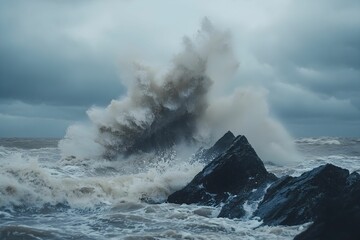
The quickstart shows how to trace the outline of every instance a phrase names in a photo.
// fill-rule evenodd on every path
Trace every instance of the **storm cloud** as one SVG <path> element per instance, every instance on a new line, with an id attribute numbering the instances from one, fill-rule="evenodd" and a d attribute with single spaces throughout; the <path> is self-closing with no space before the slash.
<path id="1" fill-rule="evenodd" d="M 282 0 L 260 1 L 191 1 L 171 2 L 163 0 L 150 1 L 0 1 L 0 136 L 51 136 L 62 137 L 67 126 L 73 122 L 86 120 L 85 110 L 94 105 L 105 106 L 113 99 L 121 98 L 125 94 L 126 70 L 125 65 L 137 60 L 160 69 L 169 69 L 168 63 L 180 49 L 183 36 L 195 32 L 202 18 L 206 16 L 218 27 L 228 30 L 232 34 L 236 55 L 241 64 L 235 78 L 221 91 L 225 92 L 239 86 L 261 88 L 266 92 L 272 114 L 281 120 L 295 136 L 322 135 L 360 135 L 360 2 L 355 0 L 286 1 Z"/>

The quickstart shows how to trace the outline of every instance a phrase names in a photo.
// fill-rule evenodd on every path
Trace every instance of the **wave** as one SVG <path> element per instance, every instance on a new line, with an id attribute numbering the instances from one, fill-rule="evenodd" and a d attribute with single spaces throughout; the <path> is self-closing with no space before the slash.
<path id="1" fill-rule="evenodd" d="M 0 238 L 3 239 L 59 239 L 56 235 L 52 230 L 46 229 L 41 229 L 27 226 L 15 225 L 11 225 L 9 226 L 0 226 Z"/>
<path id="2" fill-rule="evenodd" d="M 341 145 L 342 143 L 340 139 L 341 138 L 335 137 L 312 137 L 310 138 L 300 138 L 295 140 L 296 143 L 300 143 L 318 145 Z"/>
<path id="3" fill-rule="evenodd" d="M 360 173 L 360 156 L 351 156 L 344 154 L 339 155 L 335 155 L 317 156 L 313 155 L 306 158 L 300 163 L 295 166 L 290 168 L 283 166 L 270 165 L 266 165 L 267 170 L 273 173 L 279 177 L 287 175 L 290 175 L 295 177 L 299 176 L 304 173 L 322 165 L 328 164 L 332 164 L 339 167 L 349 170 L 349 172 L 356 172 Z"/>
<path id="4" fill-rule="evenodd" d="M 95 161 L 91 162 L 87 165 L 77 165 L 71 164 L 67 161 L 56 161 L 56 159 L 49 159 L 45 161 L 33 156 L 30 154 L 12 152 L 14 153 L 7 153 L 5 157 L 0 157 L 0 208 L 10 208 L 14 207 L 21 208 L 37 207 L 40 208 L 47 204 L 53 205 L 62 204 L 76 208 L 90 208 L 99 205 L 111 205 L 120 201 L 126 201 L 139 202 L 143 201 L 156 202 L 163 202 L 169 194 L 183 187 L 195 174 L 201 170 L 202 165 L 195 163 L 191 163 L 184 161 L 167 161 L 164 159 L 158 159 L 151 164 L 141 164 L 142 160 L 128 162 L 120 165 L 116 162 L 102 161 L 104 162 Z M 124 165 L 128 165 L 127 173 L 121 174 L 124 169 Z M 133 167 L 138 172 L 130 171 L 130 164 L 134 164 Z"/>
<path id="5" fill-rule="evenodd" d="M 125 83 L 128 83 L 128 93 L 120 99 L 113 100 L 106 108 L 92 107 L 87 112 L 90 122 L 89 126 L 82 124 L 70 126 L 67 131 L 65 138 L 59 144 L 65 158 L 72 155 L 81 158 L 92 158 L 96 156 L 100 158 L 114 159 L 140 152 L 162 151 L 179 144 L 191 146 L 213 142 L 229 130 L 237 134 L 246 135 L 259 154 L 264 160 L 284 164 L 300 159 L 290 136 L 280 122 L 270 116 L 269 109 L 266 98 L 266 90 L 251 87 L 235 88 L 229 92 L 229 86 L 234 85 L 233 78 L 239 64 L 233 53 L 230 33 L 216 28 L 205 18 L 201 28 L 193 39 L 185 37 L 183 50 L 174 57 L 169 71 L 164 75 L 160 75 L 153 69 L 138 63 L 134 64 L 133 73 L 123 77 Z M 123 72 L 129 71 L 123 68 Z"/>

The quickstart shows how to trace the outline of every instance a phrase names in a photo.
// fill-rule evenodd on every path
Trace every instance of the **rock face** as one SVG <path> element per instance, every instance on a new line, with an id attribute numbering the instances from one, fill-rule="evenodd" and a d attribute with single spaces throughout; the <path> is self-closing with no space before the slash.
<path id="1" fill-rule="evenodd" d="M 329 201 L 324 204 L 324 211 L 319 215 L 317 219 L 307 230 L 295 237 L 295 240 L 336 240 L 340 239 L 345 240 L 356 240 L 360 239 L 360 175 L 357 173 L 352 173 L 347 179 L 346 185 L 341 192 L 339 192 L 335 198 Z"/>
<path id="2" fill-rule="evenodd" d="M 211 148 L 207 149 L 200 149 L 195 155 L 195 159 L 201 162 L 209 163 L 211 161 L 217 157 L 221 154 L 231 146 L 235 138 L 234 134 L 230 131 L 228 131 L 225 135 L 218 140 Z"/>
<path id="3" fill-rule="evenodd" d="M 218 216 L 218 217 L 229 218 L 231 219 L 236 218 L 241 218 L 246 216 L 251 219 L 254 210 L 256 210 L 258 203 L 264 195 L 268 186 L 277 179 L 275 176 L 269 175 L 268 179 L 266 180 L 256 188 L 251 191 L 244 191 L 229 199 L 223 206 Z M 244 208 L 245 202 L 249 209 L 250 208 L 252 212 L 246 212 Z"/>
<path id="4" fill-rule="evenodd" d="M 263 219 L 264 224 L 271 225 L 296 225 L 315 220 L 319 214 L 323 212 L 325 203 L 330 199 L 336 197 L 339 193 L 345 187 L 349 174 L 348 170 L 342 169 L 330 164 L 326 164 L 303 174 L 298 177 L 285 176 L 274 183 L 267 191 L 262 201 L 259 205 L 255 215 Z"/>
<path id="5" fill-rule="evenodd" d="M 194 178 L 185 188 L 174 193 L 168 197 L 168 202 L 182 204 L 190 204 L 195 203 L 205 205 L 217 205 L 222 202 L 225 202 L 235 196 L 247 196 L 256 189 L 262 186 L 267 182 L 275 180 L 277 178 L 272 174 L 268 173 L 263 163 L 245 137 L 240 135 L 234 139 L 230 147 L 211 162 L 198 174 Z"/>
<path id="6" fill-rule="evenodd" d="M 297 225 L 313 221 L 314 223 L 306 230 L 294 238 L 297 240 L 311 240 L 316 239 L 323 240 L 356 240 L 360 239 L 360 175 L 356 173 L 349 174 L 349 171 L 330 164 L 323 165 L 305 173 L 298 177 L 287 176 L 277 179 L 275 175 L 268 173 L 260 159 L 245 137 L 240 135 L 235 138 L 232 132 L 227 132 L 213 147 L 200 151 L 201 156 L 210 159 L 214 158 L 188 185 L 168 197 L 168 202 L 182 204 L 218 205 L 223 204 L 219 217 L 233 218 L 250 217 L 260 217 L 265 225 Z M 250 208 L 255 211 L 245 211 Z"/>

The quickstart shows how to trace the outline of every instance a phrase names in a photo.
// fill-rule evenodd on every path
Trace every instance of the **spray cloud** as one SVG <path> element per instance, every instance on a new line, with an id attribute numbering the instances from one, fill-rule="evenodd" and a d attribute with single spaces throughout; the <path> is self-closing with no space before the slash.
<path id="1" fill-rule="evenodd" d="M 284 162 L 284 158 L 296 155 L 291 139 L 281 125 L 269 116 L 266 100 L 263 93 L 256 90 L 235 90 L 231 95 L 211 97 L 212 85 L 217 87 L 226 84 L 225 78 L 234 73 L 238 65 L 231 48 L 230 33 L 215 29 L 208 20 L 204 19 L 195 39 L 184 37 L 184 48 L 182 52 L 175 56 L 172 67 L 168 73 L 160 78 L 148 67 L 135 63 L 136 72 L 127 96 L 120 100 L 114 100 L 105 108 L 91 108 L 87 113 L 93 125 L 92 130 L 94 138 L 91 144 L 102 151 L 102 155 L 108 158 L 113 158 L 120 154 L 129 154 L 141 151 L 157 150 L 169 147 L 181 142 L 190 143 L 195 143 L 206 137 L 217 138 L 226 131 L 230 130 L 237 134 L 246 134 L 255 148 L 263 158 L 273 161 Z M 72 127 L 68 129 L 66 138 L 60 143 L 60 147 L 64 150 L 68 149 L 72 144 L 76 130 Z M 242 97 L 246 91 L 246 98 Z M 71 155 L 77 155 L 73 151 Z"/>

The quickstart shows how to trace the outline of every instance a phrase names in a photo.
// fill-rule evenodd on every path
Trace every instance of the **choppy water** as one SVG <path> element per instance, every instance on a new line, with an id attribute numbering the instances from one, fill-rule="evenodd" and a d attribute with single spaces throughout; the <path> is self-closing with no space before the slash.
<path id="1" fill-rule="evenodd" d="M 178 205 L 162 203 L 170 193 L 184 186 L 203 166 L 197 162 L 192 164 L 173 153 L 163 157 L 148 155 L 122 161 L 112 161 L 68 158 L 62 160 L 56 139 L 0 139 L 0 239 L 291 239 L 304 229 L 307 225 L 290 227 L 260 227 L 261 221 L 254 219 L 231 220 L 216 217 L 220 209 L 193 205 Z M 266 164 L 267 169 L 278 175 L 290 174 L 297 175 L 325 163 L 331 163 L 353 171 L 360 171 L 360 139 L 351 138 L 304 138 L 296 140 L 297 147 L 305 158 L 301 163 L 291 167 L 282 167 Z M 252 211 L 250 206 L 248 209 L 250 217 Z"/>

